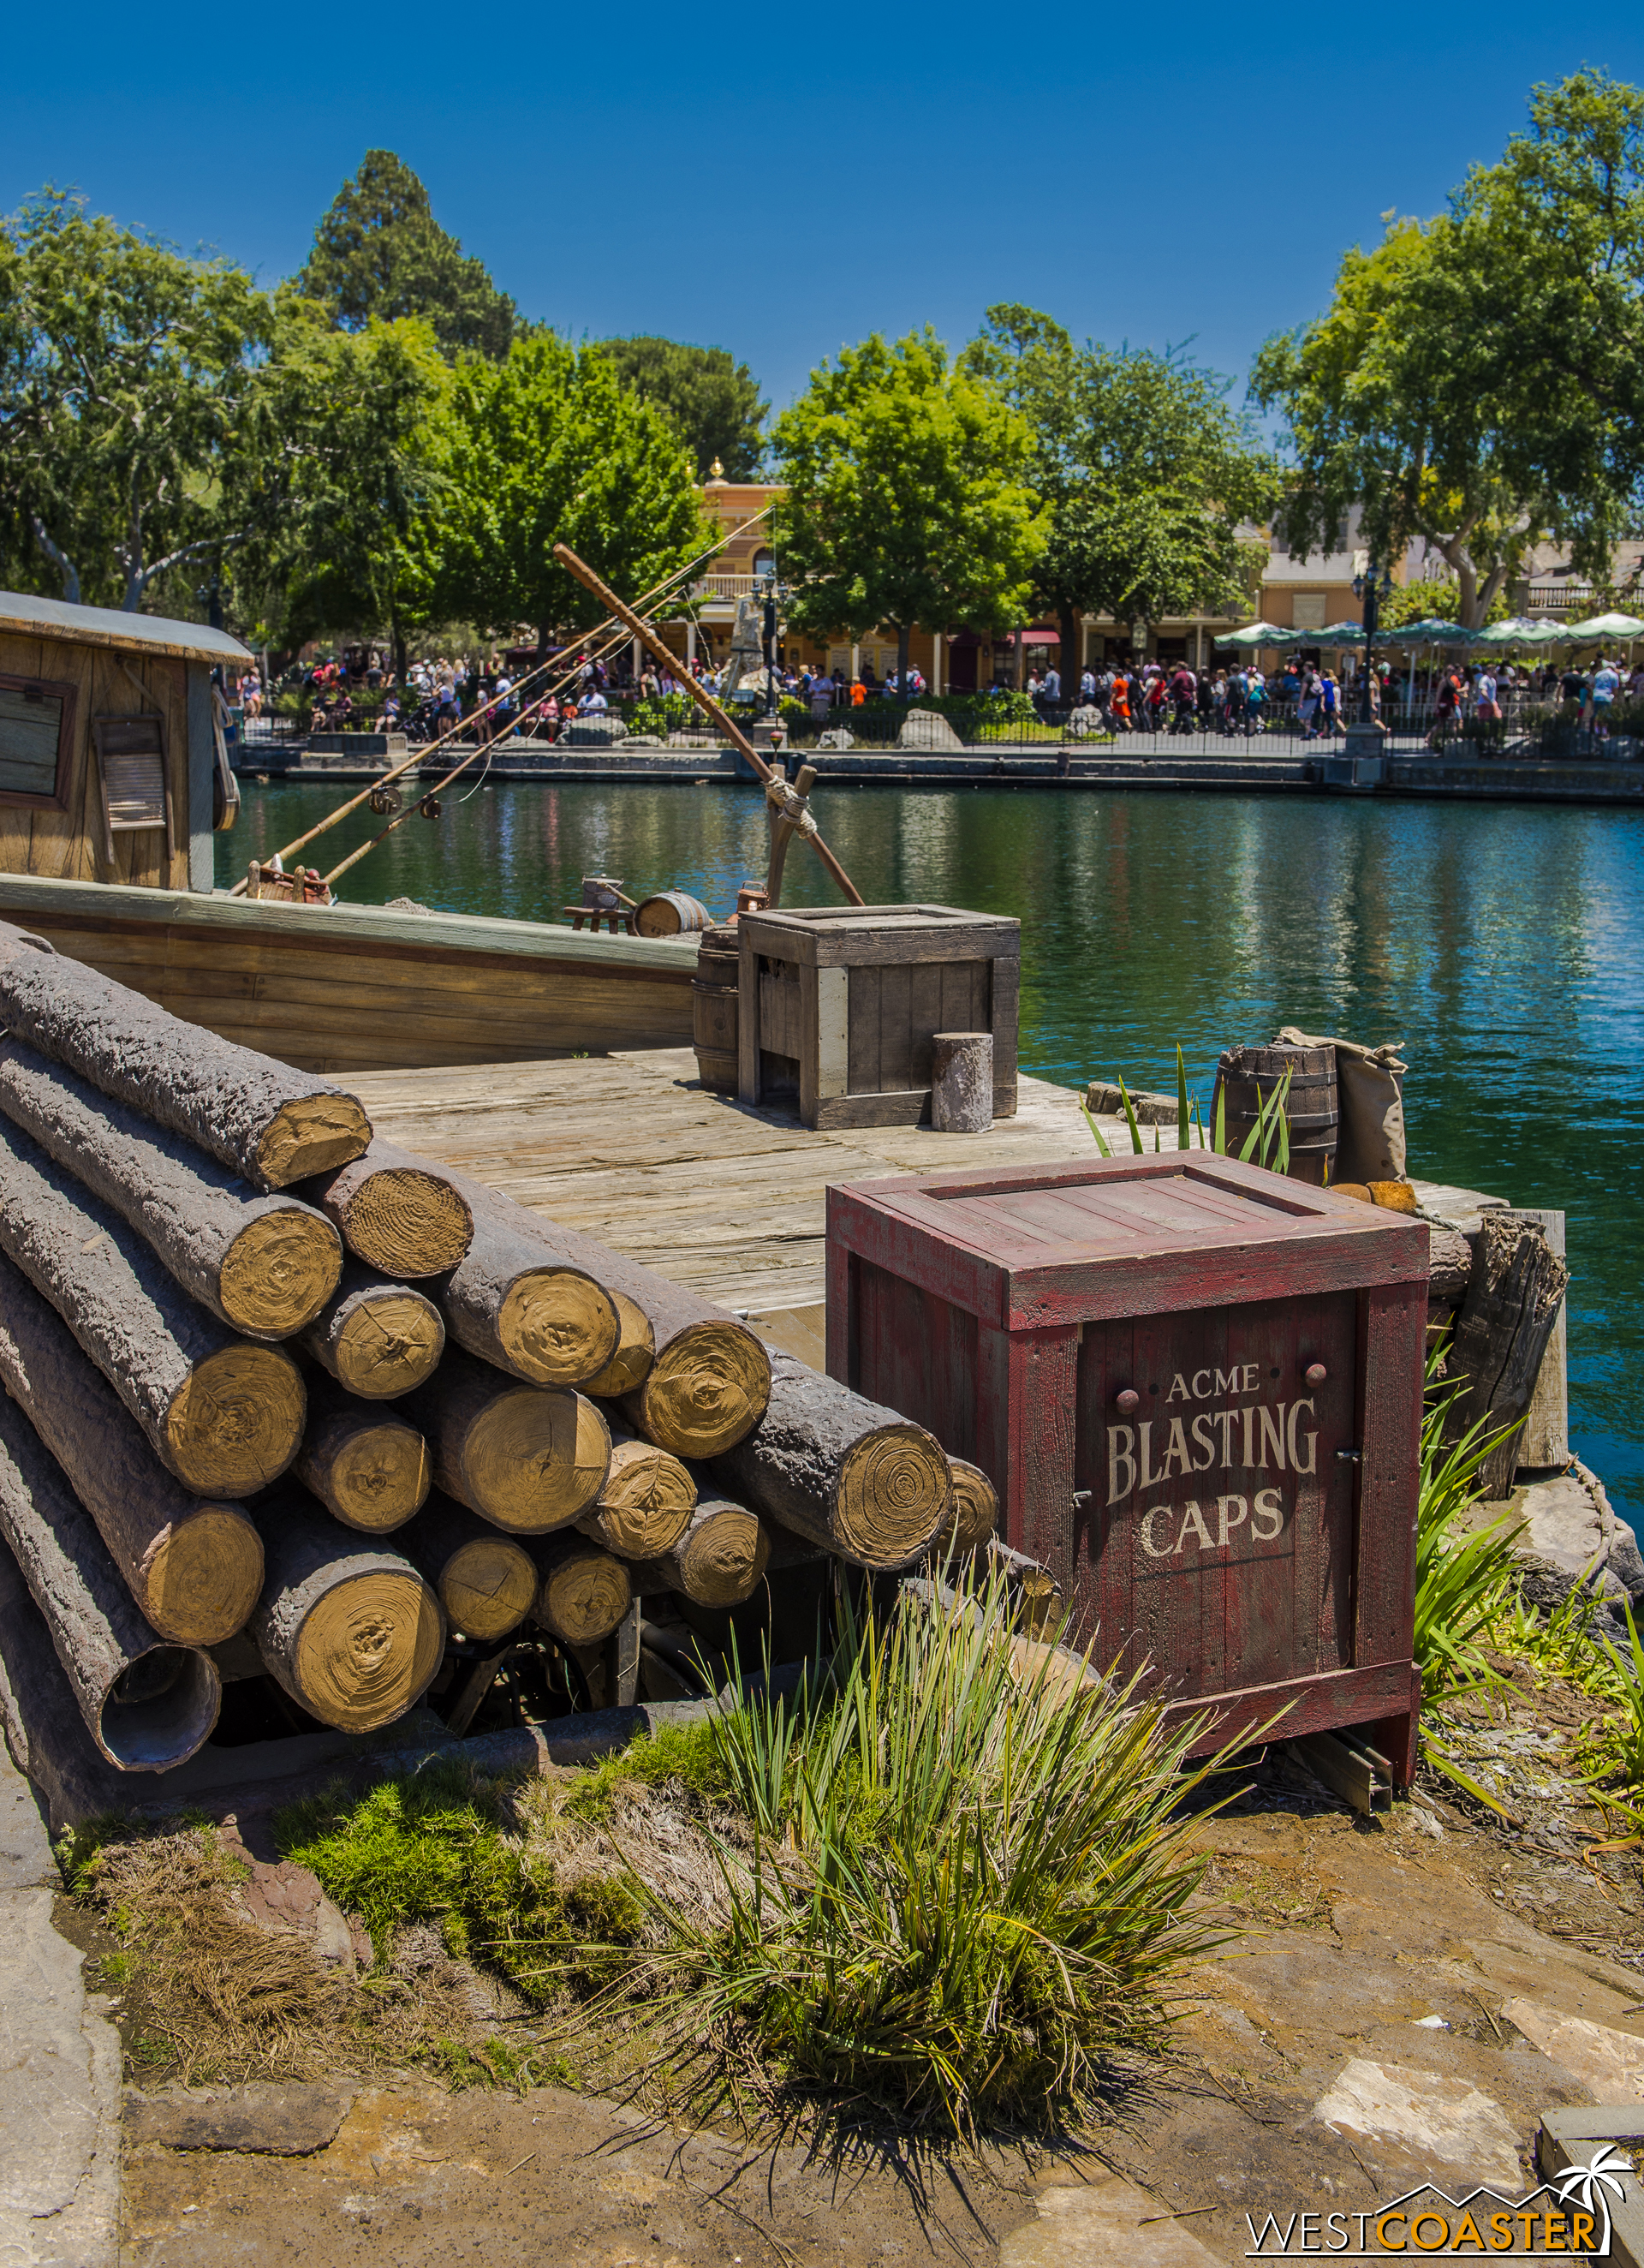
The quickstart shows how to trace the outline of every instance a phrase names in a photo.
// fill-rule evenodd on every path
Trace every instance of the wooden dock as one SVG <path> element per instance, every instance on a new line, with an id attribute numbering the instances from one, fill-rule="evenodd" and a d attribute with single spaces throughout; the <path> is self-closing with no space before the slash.
<path id="1" fill-rule="evenodd" d="M 826 1185 L 899 1174 L 1034 1166 L 1095 1154 L 1077 1092 L 1023 1074 L 1016 1116 L 979 1135 L 940 1135 L 927 1128 L 868 1128 L 810 1132 L 780 1109 L 748 1107 L 701 1088 L 691 1049 L 645 1049 L 583 1058 L 352 1075 L 348 1080 L 379 1131 L 398 1143 L 474 1174 L 526 1205 L 587 1233 L 747 1318 L 765 1336 L 823 1367 Z M 1420 1182 L 1417 1192 L 1430 1213 L 1465 1217 L 1501 1200 Z M 1124 1121 L 1098 1121 L 1116 1156 L 1131 1149 Z M 1174 1129 L 1158 1130 L 1162 1148 L 1176 1148 Z"/>

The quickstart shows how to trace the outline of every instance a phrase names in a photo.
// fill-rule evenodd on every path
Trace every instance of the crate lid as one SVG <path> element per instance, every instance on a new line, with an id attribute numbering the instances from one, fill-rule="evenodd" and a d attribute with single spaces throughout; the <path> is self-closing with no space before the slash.
<path id="1" fill-rule="evenodd" d="M 741 925 L 757 950 L 819 966 L 875 965 L 899 960 L 1015 957 L 1020 954 L 1020 919 L 934 904 L 913 903 L 753 910 L 741 917 Z"/>
<path id="2" fill-rule="evenodd" d="M 948 1172 L 837 1186 L 829 1189 L 828 1239 L 1009 1329 L 1224 1305 L 1299 1293 L 1427 1279 L 1429 1233 L 1426 1223 L 1229 1159 L 1192 1150 L 1127 1159 L 1073 1160 L 1037 1169 Z"/>

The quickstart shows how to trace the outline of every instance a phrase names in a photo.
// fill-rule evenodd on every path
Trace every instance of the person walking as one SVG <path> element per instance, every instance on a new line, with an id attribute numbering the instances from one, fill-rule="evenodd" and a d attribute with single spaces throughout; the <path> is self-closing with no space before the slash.
<path id="1" fill-rule="evenodd" d="M 1259 736 L 1265 730 L 1267 692 L 1265 680 L 1259 667 L 1252 666 L 1248 672 L 1245 696 L 1245 716 L 1244 733 L 1247 739 Z"/>
<path id="2" fill-rule="evenodd" d="M 1305 668 L 1299 683 L 1297 714 L 1303 740 L 1310 742 L 1317 737 L 1317 723 L 1322 691 L 1322 681 L 1316 669 L 1310 664 Z"/>

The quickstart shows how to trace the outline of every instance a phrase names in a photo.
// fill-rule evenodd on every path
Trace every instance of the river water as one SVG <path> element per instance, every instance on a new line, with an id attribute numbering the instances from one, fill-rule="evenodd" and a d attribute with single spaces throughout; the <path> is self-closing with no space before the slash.
<path id="1" fill-rule="evenodd" d="M 1270 1040 L 1281 1025 L 1405 1045 L 1411 1171 L 1567 1213 L 1572 1447 L 1604 1477 L 1618 1512 L 1644 1526 L 1644 1326 L 1639 1298 L 1644 1214 L 1639 1166 L 1644 1115 L 1644 814 L 1568 808 L 1317 799 L 834 787 L 818 799 L 826 836 L 870 902 L 927 901 L 1019 916 L 1023 922 L 1022 1066 L 1067 1085 L 1122 1071 L 1131 1084 L 1171 1090 L 1178 1041 L 1195 1090 L 1207 1101 L 1221 1048 Z M 432 824 L 415 815 L 342 881 L 342 895 L 375 904 L 402 894 L 439 909 L 557 922 L 585 872 L 621 876 L 630 896 L 678 886 L 723 914 L 765 865 L 761 802 L 752 787 L 489 784 Z M 239 827 L 217 839 L 219 882 L 310 826 L 341 798 L 337 788 L 248 785 Z M 835 895 L 814 858 L 796 844 L 789 856 L 789 902 L 828 902 Z M 327 868 L 381 824 L 363 809 L 305 855 Z"/>

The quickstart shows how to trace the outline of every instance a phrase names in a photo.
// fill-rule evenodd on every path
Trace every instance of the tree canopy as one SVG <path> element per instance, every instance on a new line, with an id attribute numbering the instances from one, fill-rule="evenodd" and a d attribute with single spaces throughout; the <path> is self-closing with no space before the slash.
<path id="1" fill-rule="evenodd" d="M 1514 137 L 1499 165 L 1475 169 L 1444 212 L 1427 221 L 1394 217 L 1374 250 L 1352 249 L 1342 261 L 1330 309 L 1300 331 L 1269 341 L 1258 357 L 1251 384 L 1257 400 L 1286 417 L 1295 465 L 1281 525 L 1300 554 L 1338 543 L 1351 508 L 1359 507 L 1364 539 L 1381 559 L 1396 559 L 1413 537 L 1426 538 L 1457 576 L 1463 625 L 1476 628 L 1540 540 L 1556 538 L 1603 584 L 1617 538 L 1637 512 L 1644 460 L 1644 94 L 1589 70 L 1531 94 L 1530 132 Z"/>
<path id="2" fill-rule="evenodd" d="M 26 590 L 55 590 L 68 600 L 136 609 L 155 581 L 221 545 L 227 534 L 218 507 L 216 475 L 248 384 L 251 350 L 268 338 L 268 308 L 245 273 L 221 261 L 192 261 L 154 239 L 86 213 L 81 201 L 48 190 L 0 227 L 0 549 L 7 574 Z"/>
<path id="3" fill-rule="evenodd" d="M 704 526 L 686 450 L 660 410 L 622 387 L 606 354 L 544 331 L 517 341 L 501 363 L 464 362 L 453 375 L 449 398 L 440 593 L 444 611 L 500 631 L 534 622 L 544 644 L 554 627 L 584 627 L 602 618 L 597 600 L 551 556 L 554 541 L 564 541 L 619 590 L 637 595 L 685 563 L 713 540 Z"/>
<path id="4" fill-rule="evenodd" d="M 750 480 L 759 474 L 763 451 L 762 424 L 769 407 L 750 370 L 722 348 L 695 346 L 650 335 L 606 340 L 602 346 L 626 386 L 660 409 L 691 452 L 697 479 L 707 480 L 716 460 L 730 480 Z"/>
<path id="5" fill-rule="evenodd" d="M 1272 492 L 1272 462 L 1227 401 L 1228 382 L 1176 353 L 1114 350 L 1090 342 L 1077 347 L 1065 329 L 1039 311 L 1009 303 L 987 309 L 982 333 L 965 351 L 963 365 L 1022 413 L 1032 432 L 1030 478 L 1047 516 L 1047 537 L 1032 577 L 1037 602 L 1059 618 L 1065 670 L 1080 653 L 1079 620 L 1085 613 L 1125 622 L 1233 610 L 1247 600 L 1256 564 L 1253 546 L 1239 538 L 1238 523 L 1259 518 Z"/>
<path id="6" fill-rule="evenodd" d="M 1031 601 L 1032 574 L 1045 541 L 1046 525 L 1025 478 L 1033 442 L 1028 422 L 994 388 L 954 363 L 929 329 L 890 345 L 878 334 L 814 371 L 805 394 L 777 419 L 772 441 L 788 489 L 774 514 L 774 540 L 784 575 L 795 584 L 789 618 L 801 629 L 858 636 L 882 622 L 899 630 L 899 676 L 906 671 L 909 631 L 915 622 L 935 629 L 1005 629 L 1020 622 Z"/>
<path id="7" fill-rule="evenodd" d="M 460 243 L 435 222 L 427 190 L 415 172 L 391 151 L 368 151 L 356 174 L 345 181 L 318 228 L 307 261 L 296 280 L 301 292 L 322 305 L 340 328 L 357 330 L 371 320 L 426 319 L 448 357 L 467 350 L 495 357 L 506 353 L 516 329 L 514 300 L 496 289 L 481 260 L 464 254 Z"/>

